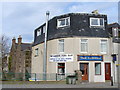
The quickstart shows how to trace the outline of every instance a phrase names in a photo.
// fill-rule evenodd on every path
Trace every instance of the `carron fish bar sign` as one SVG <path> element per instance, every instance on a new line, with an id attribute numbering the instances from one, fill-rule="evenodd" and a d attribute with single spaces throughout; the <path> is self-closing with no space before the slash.
<path id="1" fill-rule="evenodd" d="M 83 61 L 103 61 L 103 56 L 78 56 L 78 60 Z"/>

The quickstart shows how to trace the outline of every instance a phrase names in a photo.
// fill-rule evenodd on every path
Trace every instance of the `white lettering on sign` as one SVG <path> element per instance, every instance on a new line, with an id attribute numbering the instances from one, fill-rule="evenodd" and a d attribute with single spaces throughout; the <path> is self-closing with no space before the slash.
<path id="1" fill-rule="evenodd" d="M 60 55 L 56 54 L 52 54 L 54 55 L 50 55 L 49 61 L 52 62 L 72 62 L 73 60 L 73 55 L 71 54 L 62 54 Z"/>

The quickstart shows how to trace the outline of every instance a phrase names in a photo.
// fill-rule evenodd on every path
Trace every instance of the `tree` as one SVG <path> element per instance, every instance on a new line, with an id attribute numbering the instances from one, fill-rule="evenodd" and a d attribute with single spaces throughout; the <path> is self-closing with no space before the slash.
<path id="1" fill-rule="evenodd" d="M 6 55 L 7 54 L 9 53 L 10 48 L 10 44 L 9 40 L 10 40 L 6 35 L 2 35 L 1 37 L 0 35 L 0 50 L 1 56 L 3 59 Z"/>
<path id="2" fill-rule="evenodd" d="M 10 44 L 9 40 L 11 40 L 5 35 L 1 35 L 0 38 L 0 72 L 4 73 L 3 69 L 4 67 L 4 62 L 6 62 L 6 56 L 9 52 L 10 48 Z"/>

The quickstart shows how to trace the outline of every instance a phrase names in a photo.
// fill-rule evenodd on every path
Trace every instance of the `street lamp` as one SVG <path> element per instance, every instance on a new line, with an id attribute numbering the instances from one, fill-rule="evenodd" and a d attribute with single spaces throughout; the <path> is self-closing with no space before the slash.
<path id="1" fill-rule="evenodd" d="M 46 27 L 45 33 L 44 46 L 44 50 L 43 63 L 43 80 L 47 80 L 46 73 L 47 75 L 47 37 L 48 25 L 49 15 L 49 11 L 47 11 L 46 14 L 46 25 L 45 23 Z"/>

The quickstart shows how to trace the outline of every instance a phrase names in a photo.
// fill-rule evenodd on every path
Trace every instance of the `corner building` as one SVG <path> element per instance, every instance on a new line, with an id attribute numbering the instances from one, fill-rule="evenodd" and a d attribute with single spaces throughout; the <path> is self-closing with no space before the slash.
<path id="1" fill-rule="evenodd" d="M 90 13 L 92 14 L 84 13 L 71 13 L 63 15 L 57 16 L 49 20 L 48 25 L 48 32 L 47 37 L 48 35 L 47 42 L 47 70 L 46 68 L 47 74 L 51 74 L 54 73 L 61 76 L 64 76 L 68 74 L 74 74 L 75 69 L 76 70 L 80 70 L 82 73 L 82 79 L 83 81 L 94 82 L 105 82 L 106 80 L 110 80 L 110 79 L 112 75 L 115 82 L 115 79 L 114 68 L 115 64 L 113 63 L 112 50 L 112 40 L 109 34 L 107 27 L 107 16 L 102 14 L 98 14 Z M 37 80 L 41 80 L 38 75 L 43 73 L 43 63 L 44 45 L 45 25 L 46 24 L 43 24 L 35 30 L 34 35 L 34 43 L 32 49 L 33 53 L 32 54 L 32 67 L 31 72 L 36 74 L 37 72 L 38 76 Z"/>

